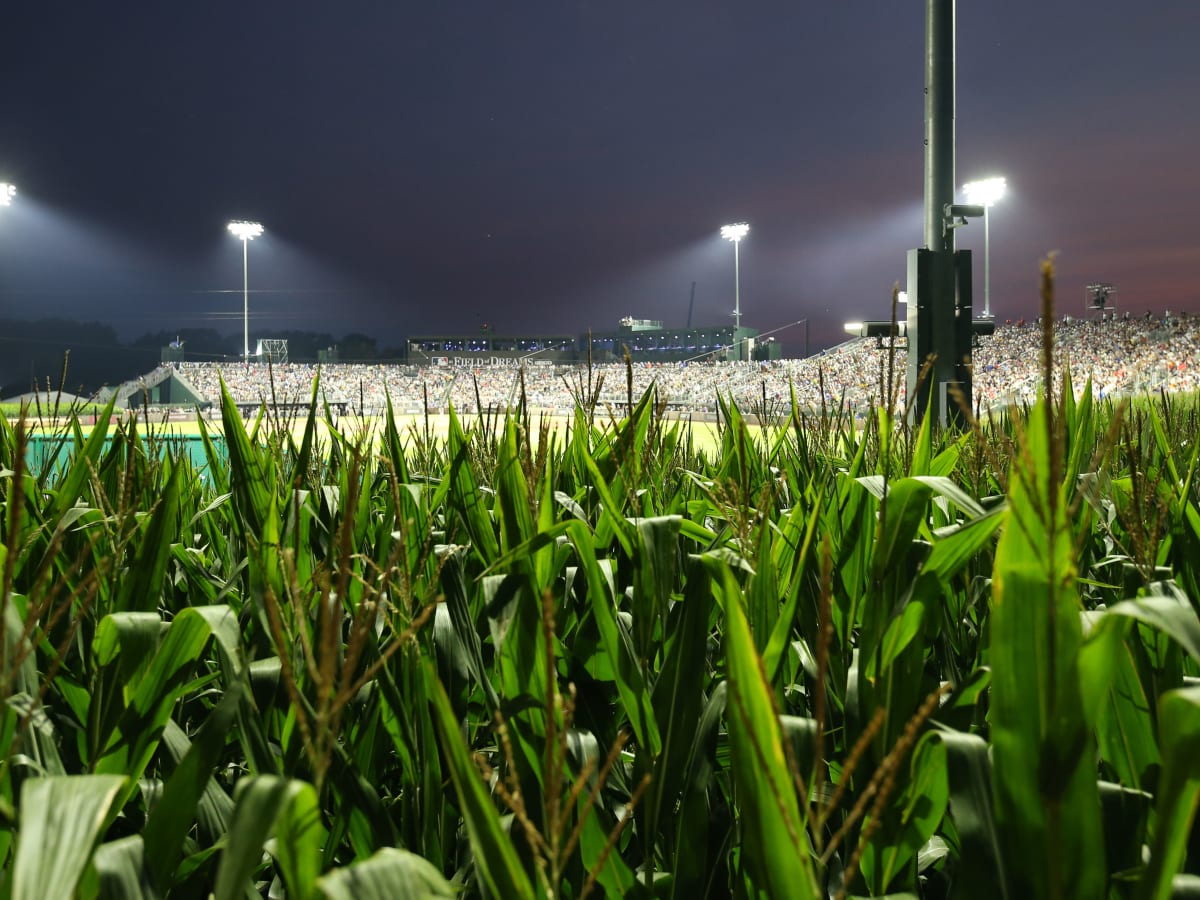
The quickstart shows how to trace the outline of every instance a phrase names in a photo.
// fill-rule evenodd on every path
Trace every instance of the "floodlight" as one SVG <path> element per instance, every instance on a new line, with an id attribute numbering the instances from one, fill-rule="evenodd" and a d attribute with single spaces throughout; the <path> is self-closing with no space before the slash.
<path id="1" fill-rule="evenodd" d="M 740 296 L 739 247 L 740 241 L 749 233 L 749 224 L 742 222 L 723 226 L 720 230 L 721 237 L 733 242 L 735 250 L 735 307 L 733 313 L 735 321 L 735 329 L 740 329 L 741 325 Z"/>
<path id="2" fill-rule="evenodd" d="M 720 231 L 721 237 L 736 243 L 746 236 L 749 231 L 749 225 L 746 223 L 734 223 L 722 227 Z"/>
<path id="3" fill-rule="evenodd" d="M 10 205 L 12 199 L 16 192 L 15 186 L 9 183 L 0 182 L 0 206 L 5 206 Z"/>
<path id="4" fill-rule="evenodd" d="M 231 221 L 228 226 L 228 230 L 235 236 L 243 241 L 252 239 L 263 234 L 263 226 L 259 223 L 247 221 Z"/>
<path id="5" fill-rule="evenodd" d="M 244 337 L 243 358 L 249 361 L 248 318 L 248 242 L 263 233 L 263 226 L 256 222 L 236 220 L 228 224 L 228 230 L 243 243 L 243 271 L 244 319 Z"/>
<path id="6" fill-rule="evenodd" d="M 969 202 L 987 206 L 991 205 L 1004 196 L 1006 189 L 1006 179 L 1002 177 L 993 177 L 964 184 L 963 193 Z"/>
<path id="7" fill-rule="evenodd" d="M 989 208 L 1006 193 L 1006 179 L 1002 177 L 993 177 L 965 184 L 962 191 L 970 203 L 977 203 L 983 207 L 985 236 L 985 265 L 984 318 L 990 318 L 992 314 L 990 307 L 990 237 Z"/>

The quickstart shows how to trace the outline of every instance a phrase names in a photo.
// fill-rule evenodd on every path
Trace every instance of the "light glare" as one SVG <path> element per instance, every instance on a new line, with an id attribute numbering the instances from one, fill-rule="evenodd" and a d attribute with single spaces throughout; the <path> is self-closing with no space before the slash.
<path id="1" fill-rule="evenodd" d="M 855 321 L 853 322 L 846 322 L 844 326 L 845 331 L 849 334 L 859 336 L 863 330 L 864 324 L 860 321 Z"/>
<path id="2" fill-rule="evenodd" d="M 720 231 L 722 238 L 732 241 L 736 243 L 746 236 L 749 231 L 749 225 L 746 223 L 734 223 L 722 227 Z"/>
<path id="3" fill-rule="evenodd" d="M 15 186 L 9 183 L 0 183 L 0 205 L 6 206 L 10 205 L 12 199 L 16 192 Z"/>
<path id="4" fill-rule="evenodd" d="M 1004 196 L 1006 189 L 1006 179 L 1002 177 L 993 177 L 964 184 L 963 192 L 968 202 L 978 204 L 989 207 Z"/>
<path id="5" fill-rule="evenodd" d="M 228 228 L 230 232 L 238 238 L 244 241 L 252 239 L 263 234 L 263 226 L 259 223 L 247 221 L 234 221 L 229 223 Z"/>

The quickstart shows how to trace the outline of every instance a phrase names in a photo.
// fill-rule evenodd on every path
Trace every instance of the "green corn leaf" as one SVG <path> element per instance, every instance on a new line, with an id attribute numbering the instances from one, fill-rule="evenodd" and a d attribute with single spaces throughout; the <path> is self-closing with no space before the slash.
<path id="1" fill-rule="evenodd" d="M 290 792 L 289 802 L 283 805 L 275 822 L 274 839 L 265 845 L 276 861 L 289 898 L 309 900 L 317 895 L 317 883 L 322 867 L 322 852 L 327 839 L 316 792 L 309 784 L 292 782 L 301 786 Z"/>
<path id="2" fill-rule="evenodd" d="M 1088 720 L 1094 722 L 1101 757 L 1114 767 L 1121 784 L 1133 788 L 1141 787 L 1150 767 L 1158 764 L 1160 760 L 1147 698 L 1139 677 L 1130 641 L 1140 640 L 1133 626 L 1133 617 L 1109 614 L 1112 610 L 1097 614 L 1086 614 L 1094 623 L 1079 656 L 1082 699 Z"/>
<path id="3" fill-rule="evenodd" d="M 713 604 L 711 584 L 707 571 L 697 558 L 689 561 L 686 595 L 679 609 L 678 626 L 672 630 L 673 638 L 666 648 L 666 658 L 652 696 L 659 733 L 662 737 L 662 751 L 654 766 L 653 780 L 645 797 L 645 832 L 653 839 L 667 810 L 672 809 L 683 784 L 687 759 L 692 751 L 692 742 L 704 702 L 703 689 L 706 677 L 708 625 Z"/>
<path id="4" fill-rule="evenodd" d="M 294 455 L 290 473 L 289 482 L 293 487 L 297 487 L 304 482 L 310 468 L 316 436 L 318 417 L 316 413 L 319 395 L 320 370 L 312 379 L 309 407 L 304 422 L 304 427 L 300 447 L 295 449 L 294 437 L 290 432 L 288 436 L 292 444 Z"/>
<path id="5" fill-rule="evenodd" d="M 144 845 L 142 836 L 136 834 L 99 845 L 93 855 L 92 862 L 98 882 L 97 889 L 100 900 L 155 900 L 162 896 L 146 878 Z"/>
<path id="6" fill-rule="evenodd" d="M 500 706 L 500 700 L 493 686 L 483 659 L 481 640 L 475 626 L 468 599 L 461 551 L 447 551 L 441 571 L 440 581 L 451 623 L 465 651 L 467 664 L 473 676 L 483 689 L 489 710 L 493 714 Z"/>
<path id="7" fill-rule="evenodd" d="M 1096 447 L 1096 436 L 1095 407 L 1092 392 L 1092 380 L 1088 378 L 1079 401 L 1075 405 L 1065 431 L 1068 447 L 1064 480 L 1068 484 L 1075 484 L 1080 476 L 1088 467 Z"/>
<path id="8" fill-rule="evenodd" d="M 204 451 L 207 464 L 205 474 L 212 482 L 215 493 L 222 495 L 230 493 L 227 455 L 221 451 L 213 440 L 208 423 L 203 417 L 198 415 L 197 419 L 201 443 Z"/>
<path id="9" fill-rule="evenodd" d="M 201 846 L 211 846 L 226 833 L 233 808 L 232 799 L 214 778 L 210 777 L 196 803 L 195 814 L 197 829 L 197 839 Z M 174 778 L 180 764 L 193 748 L 193 743 L 174 719 L 170 719 L 164 729 L 161 747 L 163 764 L 169 778 Z M 239 708 L 245 700 L 244 688 L 237 688 L 230 691 L 239 699 Z M 222 735 L 222 742 L 236 738 L 236 733 Z M 212 713 L 201 727 L 201 732 L 205 731 L 207 723 L 214 718 Z M 236 719 L 230 730 L 236 728 Z"/>
<path id="10" fill-rule="evenodd" d="M 447 447 L 451 463 L 443 483 L 448 486 L 448 498 L 456 516 L 460 518 L 470 538 L 474 552 L 479 554 L 485 566 L 489 565 L 499 556 L 500 547 L 490 513 L 484 503 L 482 492 L 469 462 L 470 443 L 456 415 L 450 411 Z"/>
<path id="11" fill-rule="evenodd" d="M 784 601 L 763 652 L 764 665 L 769 683 L 775 684 L 787 650 L 790 645 L 808 559 L 820 517 L 824 486 L 819 488 L 811 510 L 805 521 L 801 507 L 794 508 L 784 528 L 784 540 L 778 542 L 772 563 L 787 574 L 788 583 L 785 590 Z M 792 557 L 786 564 L 781 557 L 786 554 Z"/>
<path id="12" fill-rule="evenodd" d="M 1002 525 L 1005 507 L 1001 505 L 987 511 L 982 515 L 962 523 L 937 532 L 932 548 L 922 567 L 923 574 L 935 574 L 943 583 L 959 574 L 991 541 Z"/>
<path id="13" fill-rule="evenodd" d="M 77 431 L 75 438 L 76 453 L 72 457 L 65 475 L 59 482 L 53 496 L 53 501 L 46 514 L 47 521 L 57 522 L 79 501 L 94 472 L 99 470 L 108 434 L 108 430 L 116 400 L 115 393 L 102 412 L 98 414 L 91 431 L 85 441 L 78 429 L 78 419 L 74 420 Z"/>
<path id="14" fill-rule="evenodd" d="M 632 558 L 634 552 L 634 530 L 628 521 L 623 516 L 624 504 L 618 501 L 610 488 L 609 484 L 602 475 L 595 459 L 589 456 L 585 460 L 592 482 L 592 486 L 600 498 L 602 506 L 600 521 L 597 526 L 597 535 L 601 530 L 600 525 L 607 526 L 620 544 L 623 551 Z"/>
<path id="15" fill-rule="evenodd" d="M 1123 617 L 1139 621 L 1151 626 L 1177 643 L 1196 661 L 1200 663 L 1200 617 L 1187 599 L 1163 594 L 1152 594 L 1132 600 L 1117 603 L 1103 611 L 1100 621 L 1113 617 Z"/>
<path id="16" fill-rule="evenodd" d="M 19 835 L 13 868 L 11 900 L 73 900 L 76 888 L 92 856 L 95 844 L 112 813 L 114 803 L 128 782 L 124 777 L 115 775 L 78 775 L 31 778 L 22 785 L 19 815 Z"/>
<path id="17" fill-rule="evenodd" d="M 119 739 L 109 741 L 95 765 L 97 773 L 127 774 L 133 779 L 139 778 L 153 755 L 173 705 L 182 694 L 190 675 L 190 671 L 214 632 L 237 631 L 237 620 L 228 606 L 186 608 L 176 616 L 140 680 L 130 692 L 131 696 L 118 722 Z"/>
<path id="18" fill-rule="evenodd" d="M 743 608 L 744 597 L 730 569 L 718 561 L 704 557 L 718 586 L 725 615 L 729 692 L 727 715 L 732 752 L 732 775 L 736 785 L 744 834 L 742 851 L 750 880 L 757 890 L 773 897 L 818 898 L 805 821 L 802 817 L 783 749 L 781 726 Z"/>
<path id="19" fill-rule="evenodd" d="M 1140 884 L 1138 895 L 1143 900 L 1168 900 L 1172 895 L 1172 882 L 1187 856 L 1188 845 L 1200 800 L 1200 688 L 1192 687 L 1163 693 L 1159 704 L 1160 742 L 1165 763 L 1157 791 L 1156 818 L 1150 862 Z"/>
<path id="20" fill-rule="evenodd" d="M 320 895 L 331 900 L 425 900 L 429 898 L 456 898 L 461 895 L 430 862 L 415 854 L 399 848 L 382 848 L 369 858 L 346 867 L 333 870 L 320 878 L 316 885 Z"/>
<path id="21" fill-rule="evenodd" d="M 714 688 L 704 707 L 694 735 L 684 777 L 684 787 L 679 813 L 671 896 L 673 900 L 707 895 L 710 874 L 709 853 L 716 853 L 710 846 L 709 818 L 711 813 L 709 793 L 717 767 L 717 746 L 721 720 L 725 713 L 729 682 L 721 681 Z"/>
<path id="22" fill-rule="evenodd" d="M 592 544 L 592 533 L 583 522 L 573 521 L 568 526 L 568 533 L 578 555 L 587 582 L 590 605 L 598 627 L 603 645 L 613 667 L 620 699 L 639 745 L 654 758 L 661 752 L 662 742 L 644 675 L 634 648 L 618 626 L 610 585 L 602 572 Z"/>
<path id="23" fill-rule="evenodd" d="M 305 782 L 271 776 L 252 776 L 239 781 L 234 798 L 234 810 L 227 843 L 220 860 L 214 891 L 215 900 L 234 900 L 245 896 L 252 875 L 262 865 L 265 843 L 273 834 L 287 849 L 276 848 L 282 874 L 290 896 L 305 900 L 313 895 L 316 867 L 319 863 L 322 835 L 314 788 Z M 282 831 L 286 836 L 281 841 L 278 837 Z M 281 824 L 290 818 L 291 824 Z"/>
<path id="24" fill-rule="evenodd" d="M 386 417 L 382 437 L 382 442 L 391 472 L 399 484 L 406 484 L 410 481 L 406 457 L 404 451 L 394 410 L 390 390 L 386 395 Z"/>
<path id="25" fill-rule="evenodd" d="M 1169 595 L 1152 595 L 1118 603 L 1100 612 L 1085 613 L 1085 621 L 1090 628 L 1080 655 L 1081 684 L 1084 707 L 1090 720 L 1095 721 L 1102 757 L 1114 767 L 1123 785 L 1132 788 L 1142 786 L 1145 778 L 1161 760 L 1150 709 L 1154 699 L 1143 684 L 1131 642 L 1141 640 L 1132 623 L 1140 622 L 1153 628 L 1183 648 L 1193 659 L 1200 660 L 1200 619 L 1187 599 Z"/>
<path id="26" fill-rule="evenodd" d="M 213 786 L 211 774 L 224 748 L 228 732 L 234 722 L 241 699 L 240 686 L 235 683 L 225 694 L 204 722 L 187 752 L 165 785 L 161 797 L 152 809 L 145 829 L 145 851 L 154 883 L 160 890 L 165 889 L 170 875 L 180 856 L 185 837 L 197 817 L 201 797 Z"/>
<path id="27" fill-rule="evenodd" d="M 527 875 L 521 867 L 512 844 L 501 828 L 499 817 L 486 791 L 479 771 L 470 757 L 448 698 L 431 666 L 425 665 L 426 677 L 432 705 L 434 722 L 480 876 L 493 896 L 521 900 L 534 898 L 534 891 Z"/>
<path id="28" fill-rule="evenodd" d="M 992 672 L 991 718 L 995 774 L 993 781 L 996 815 L 1014 892 L 1031 896 L 1084 900 L 1104 894 L 1105 872 L 1092 729 L 1083 716 L 1079 663 L 1082 637 L 1064 489 L 1051 473 L 1056 451 L 1046 402 L 1040 402 L 1031 413 L 1025 440 L 1014 461 L 1006 523 L 997 546 L 993 576 L 990 660 Z"/>
<path id="29" fill-rule="evenodd" d="M 747 602 L 747 612 L 756 648 L 760 653 L 764 652 L 781 616 L 779 572 L 773 562 L 772 545 L 778 539 L 775 529 L 765 522 L 751 539 L 756 541 L 755 555 L 756 563 L 754 575 L 747 581 L 745 591 Z"/>
<path id="30" fill-rule="evenodd" d="M 959 837 L 961 853 L 955 881 L 954 900 L 1012 900 L 1016 895 L 1010 890 L 992 799 L 992 771 L 988 744 L 978 736 L 942 729 L 933 732 L 946 748 L 950 814 Z"/>
<path id="31" fill-rule="evenodd" d="M 518 437 L 518 427 L 514 419 L 510 419 L 506 424 L 499 451 L 494 479 L 497 494 L 495 508 L 499 529 L 501 552 L 506 552 L 529 541 L 536 533 L 531 491 L 523 470 Z"/>
<path id="32" fill-rule="evenodd" d="M 273 471 L 269 471 L 268 456 L 255 445 L 247 433 L 240 412 L 222 380 L 221 404 L 223 432 L 225 438 L 231 486 L 244 527 L 250 535 L 262 535 L 267 521 L 272 493 L 271 488 Z"/>
<path id="33" fill-rule="evenodd" d="M 637 538 L 634 548 L 634 586 L 632 607 L 634 641 L 640 660 L 650 657 L 654 633 L 664 619 L 678 568 L 678 553 L 679 515 L 630 520 L 636 529 Z"/>
<path id="34" fill-rule="evenodd" d="M 932 422 L 933 416 L 923 416 L 920 425 L 914 444 L 912 459 L 908 474 L 912 476 L 929 475 L 933 457 Z"/>
<path id="35" fill-rule="evenodd" d="M 130 569 L 122 579 L 116 605 L 116 610 L 153 611 L 163 604 L 163 586 L 172 543 L 178 539 L 178 528 L 181 467 L 174 467 L 154 509 L 139 538 L 135 557 Z"/>
<path id="36" fill-rule="evenodd" d="M 950 793 L 948 782 L 946 747 L 937 734 L 927 732 L 912 751 L 909 767 L 909 781 L 902 794 L 885 813 L 885 820 L 895 818 L 892 828 L 881 831 L 880 835 L 868 843 L 862 859 L 863 879 L 877 895 L 885 892 L 917 856 L 918 852 L 934 834 L 946 812 Z M 897 887 L 914 887 L 911 882 Z"/>

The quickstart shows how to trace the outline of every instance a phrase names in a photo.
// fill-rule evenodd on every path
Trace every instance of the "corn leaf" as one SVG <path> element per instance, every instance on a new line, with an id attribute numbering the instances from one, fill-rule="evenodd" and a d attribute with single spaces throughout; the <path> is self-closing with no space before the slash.
<path id="1" fill-rule="evenodd" d="M 430 862 L 415 854 L 398 848 L 382 848 L 369 858 L 346 867 L 335 869 L 320 878 L 316 885 L 320 895 L 331 900 L 424 900 L 428 898 L 457 898 L 459 893 Z"/>
<path id="2" fill-rule="evenodd" d="M 1144 900 L 1165 900 L 1173 896 L 1172 882 L 1187 856 L 1188 845 L 1200 800 L 1200 688 L 1190 687 L 1165 693 L 1160 700 L 1159 719 L 1164 765 L 1156 801 L 1156 820 L 1150 861 L 1139 888 L 1138 896 Z"/>
<path id="3" fill-rule="evenodd" d="M 214 895 L 217 900 L 231 900 L 245 896 L 251 876 L 262 865 L 265 842 L 277 831 L 281 817 L 290 817 L 299 821 L 289 826 L 288 836 L 293 840 L 299 834 L 301 846 L 277 852 L 287 859 L 289 854 L 305 857 L 290 866 L 281 860 L 281 869 L 290 895 L 304 900 L 312 894 L 315 871 L 313 867 L 318 860 L 321 837 L 313 787 L 305 782 L 271 776 L 255 776 L 240 780 L 234 798 L 234 810 L 227 843 L 218 867 Z"/>
<path id="4" fill-rule="evenodd" d="M 480 876 L 493 896 L 516 900 L 533 899 L 534 893 L 529 878 L 521 867 L 512 844 L 501 828 L 499 817 L 484 787 L 481 776 L 461 739 L 458 724 L 445 691 L 432 668 L 426 665 L 426 675 L 433 711 L 434 722 Z"/>
<path id="5" fill-rule="evenodd" d="M 113 805 L 127 783 L 126 777 L 115 775 L 76 775 L 33 778 L 22 784 L 19 817 L 19 836 L 13 868 L 11 900 L 72 900 L 79 882 L 92 856 L 95 844 L 113 810 Z"/>
<path id="6" fill-rule="evenodd" d="M 755 888 L 772 897 L 817 898 L 819 894 L 814 877 L 807 832 L 783 749 L 781 727 L 742 606 L 744 597 L 729 567 L 709 557 L 704 558 L 718 586 L 725 615 L 729 689 L 727 716 L 732 751 L 732 775 L 737 788 L 742 825 L 746 832 L 742 847 L 747 874 Z"/>
<path id="7" fill-rule="evenodd" d="M 1071 542 L 1063 485 L 1054 478 L 1057 453 L 1051 415 L 1044 401 L 1033 409 L 1023 445 L 1014 460 L 1006 522 L 997 547 L 993 574 L 990 661 L 993 670 L 991 716 L 995 774 L 993 781 L 995 813 L 1015 893 L 1050 898 L 1094 898 L 1104 893 L 1105 875 L 1092 731 L 1083 716 L 1079 663 L 1082 639 Z"/>

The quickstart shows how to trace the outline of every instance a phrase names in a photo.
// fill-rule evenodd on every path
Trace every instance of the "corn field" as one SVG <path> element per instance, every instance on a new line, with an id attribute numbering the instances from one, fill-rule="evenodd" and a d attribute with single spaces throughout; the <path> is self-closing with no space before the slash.
<path id="1" fill-rule="evenodd" d="M 1164 395 L 1131 409 L 1076 397 L 1068 376 L 1053 398 L 961 432 L 903 426 L 882 410 L 864 424 L 836 412 L 753 428 L 742 410 L 723 403 L 719 452 L 701 452 L 686 425 L 665 420 L 651 391 L 617 421 L 583 401 L 563 433 L 522 413 L 451 426 L 445 440 L 388 419 L 365 431 L 321 430 L 317 384 L 309 417 L 292 430 L 265 409 L 248 424 L 225 396 L 222 440 L 206 437 L 203 467 L 136 420 L 113 422 L 111 405 L 88 435 L 74 422 L 57 435 L 73 452 L 63 466 L 31 466 L 27 421 L 0 424 L 0 680 L 0 898 L 72 898 L 680 897 L 1157 898 L 1200 896 L 1200 851 L 1193 826 L 1200 790 L 1200 502 L 1197 411 Z"/>

